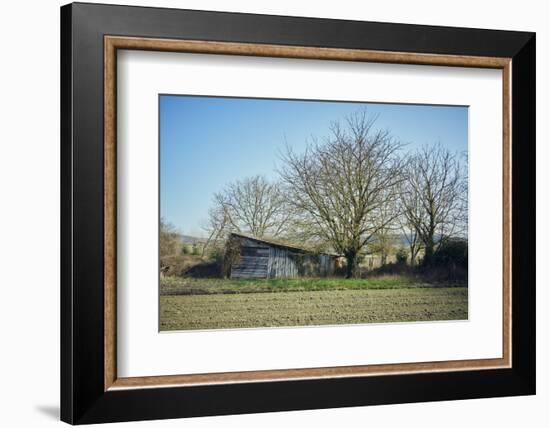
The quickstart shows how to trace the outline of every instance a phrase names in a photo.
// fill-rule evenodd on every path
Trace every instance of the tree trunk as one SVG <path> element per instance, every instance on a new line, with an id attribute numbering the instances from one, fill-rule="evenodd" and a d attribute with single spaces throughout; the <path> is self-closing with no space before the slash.
<path id="1" fill-rule="evenodd" d="M 417 253 L 415 246 L 413 245 L 414 246 L 410 246 L 410 256 L 411 260 L 410 261 L 410 266 L 413 267 L 414 267 L 416 263 L 416 259 Z"/>
<path id="2" fill-rule="evenodd" d="M 347 263 L 346 270 L 346 278 L 351 278 L 355 276 L 356 270 L 356 252 L 351 251 L 345 254 L 346 259 Z"/>
<path id="3" fill-rule="evenodd" d="M 433 238 L 430 238 L 426 244 L 425 247 L 425 252 L 423 261 L 423 265 L 428 267 L 432 266 L 433 261 L 434 247 L 434 243 Z"/>

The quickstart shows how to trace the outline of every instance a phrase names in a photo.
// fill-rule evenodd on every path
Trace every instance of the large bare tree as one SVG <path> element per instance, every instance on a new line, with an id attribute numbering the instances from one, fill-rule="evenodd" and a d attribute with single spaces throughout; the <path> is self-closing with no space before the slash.
<path id="1" fill-rule="evenodd" d="M 399 229 L 400 206 L 399 201 L 395 196 L 397 188 L 395 187 L 388 189 L 383 189 L 381 197 L 387 202 L 382 204 L 377 211 L 377 216 L 374 220 L 377 229 L 373 237 L 373 241 L 369 246 L 369 252 L 379 254 L 381 259 L 381 265 L 385 265 L 389 256 L 397 241 L 396 236 Z M 385 191 L 388 195 L 384 196 Z"/>
<path id="2" fill-rule="evenodd" d="M 390 215 L 381 223 L 381 215 L 388 204 L 399 199 L 399 184 L 402 179 L 399 152 L 402 145 L 392 137 L 388 131 L 375 128 L 376 116 L 370 116 L 363 110 L 346 118 L 344 122 L 334 122 L 330 128 L 330 135 L 320 141 L 315 139 L 309 143 L 303 153 L 296 153 L 287 146 L 286 152 L 282 155 L 283 165 L 279 171 L 282 181 L 286 184 L 288 201 L 294 209 L 304 236 L 329 242 L 334 250 L 343 254 L 347 260 L 347 278 L 355 275 L 358 255 L 373 238 L 378 231 L 395 219 Z"/>
<path id="3" fill-rule="evenodd" d="M 418 236 L 424 249 L 424 265 L 431 265 L 433 254 L 444 240 L 452 236 L 463 235 L 467 232 L 467 177 L 465 169 L 456 155 L 439 144 L 431 146 L 424 146 L 415 153 L 411 155 L 404 170 L 405 179 L 401 195 L 402 210 L 405 218 L 403 222 L 413 236 Z"/>
<path id="4" fill-rule="evenodd" d="M 246 233 L 259 237 L 270 236 L 279 236 L 285 232 L 291 212 L 287 207 L 285 199 L 278 185 L 261 176 L 255 176 L 233 182 L 214 195 L 213 206 L 210 210 L 207 228 L 209 232 L 209 242 L 217 242 L 225 237 L 227 233 L 232 231 Z"/>
<path id="5" fill-rule="evenodd" d="M 422 247 L 422 242 L 419 235 L 414 223 L 411 220 L 411 218 L 418 218 L 415 216 L 419 215 L 420 204 L 414 204 L 411 208 L 417 214 L 413 216 L 407 215 L 405 211 L 403 211 L 398 220 L 399 227 L 402 234 L 407 242 L 409 252 L 410 260 L 410 265 L 414 267 L 416 264 L 418 256 Z"/>

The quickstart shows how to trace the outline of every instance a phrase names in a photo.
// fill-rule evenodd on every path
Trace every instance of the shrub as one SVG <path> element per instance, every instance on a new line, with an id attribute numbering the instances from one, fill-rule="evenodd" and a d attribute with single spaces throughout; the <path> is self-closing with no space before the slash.
<path id="1" fill-rule="evenodd" d="M 434 266 L 455 267 L 468 268 L 468 242 L 464 239 L 453 238 L 444 241 L 434 254 L 433 257 L 433 262 Z"/>
<path id="2" fill-rule="evenodd" d="M 188 255 L 178 255 L 176 256 L 169 256 L 161 257 L 160 262 L 160 271 L 164 277 L 221 277 L 221 263 L 217 260 L 205 260 L 199 257 Z"/>
<path id="3" fill-rule="evenodd" d="M 455 238 L 449 239 L 442 243 L 433 256 L 431 266 L 424 268 L 424 274 L 429 280 L 436 281 L 467 281 L 468 275 L 468 241 L 464 239 Z"/>
<path id="4" fill-rule="evenodd" d="M 408 252 L 405 248 L 401 247 L 396 251 L 396 260 L 397 264 L 401 264 L 402 265 L 407 263 L 408 257 Z"/>
<path id="5" fill-rule="evenodd" d="M 224 258 L 225 251 L 225 247 L 221 246 L 214 245 L 209 247 L 206 253 L 207 258 L 210 260 L 218 261 L 222 262 Z"/>
<path id="6" fill-rule="evenodd" d="M 161 271 L 164 276 L 184 276 L 189 270 L 198 265 L 202 263 L 200 258 L 193 257 L 186 255 L 173 255 L 171 256 L 161 256 L 160 261 L 160 267 Z"/>
<path id="7" fill-rule="evenodd" d="M 177 229 L 171 224 L 166 222 L 161 217 L 160 226 L 160 235 L 159 239 L 160 255 L 162 257 L 173 256 L 181 253 L 181 245 L 182 247 L 181 237 Z"/>

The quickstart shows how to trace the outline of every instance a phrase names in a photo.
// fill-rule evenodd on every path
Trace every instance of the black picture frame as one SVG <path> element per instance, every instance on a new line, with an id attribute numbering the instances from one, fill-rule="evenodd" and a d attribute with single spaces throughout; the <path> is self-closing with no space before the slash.
<path id="1" fill-rule="evenodd" d="M 76 424 L 341 407 L 535 394 L 535 151 L 535 33 L 291 17 L 75 3 L 61 7 L 61 420 Z M 423 373 L 374 376 L 118 390 L 104 390 L 104 232 L 104 162 L 103 139 L 104 35 L 358 49 L 435 54 L 504 57 L 512 59 L 512 368 Z"/>

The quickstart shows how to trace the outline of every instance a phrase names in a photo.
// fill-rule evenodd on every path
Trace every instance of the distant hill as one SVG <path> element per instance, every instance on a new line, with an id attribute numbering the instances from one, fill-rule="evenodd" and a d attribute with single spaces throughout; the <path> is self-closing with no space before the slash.
<path id="1" fill-rule="evenodd" d="M 197 244 L 202 244 L 206 242 L 208 240 L 205 238 L 200 238 L 187 235 L 180 235 L 181 237 L 181 242 L 184 244 L 190 245 Z"/>

